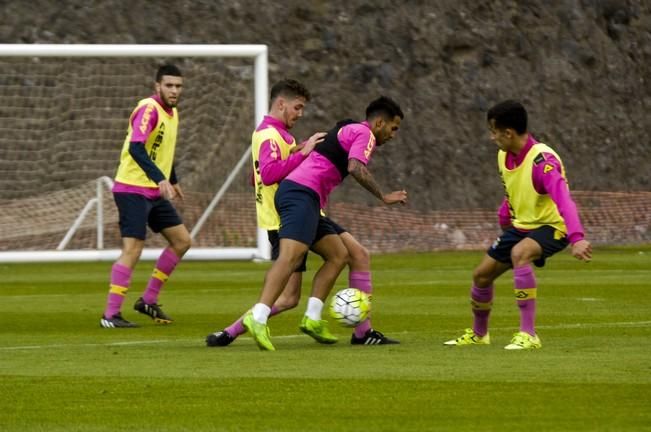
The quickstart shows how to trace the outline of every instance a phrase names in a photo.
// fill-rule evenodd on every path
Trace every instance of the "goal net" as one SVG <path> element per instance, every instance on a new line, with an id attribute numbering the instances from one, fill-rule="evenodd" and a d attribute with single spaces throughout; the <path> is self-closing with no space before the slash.
<path id="1" fill-rule="evenodd" d="M 184 91 L 179 106 L 180 124 L 176 155 L 176 170 L 186 196 L 184 202 L 174 202 L 193 237 L 193 246 L 186 259 L 240 259 L 269 258 L 269 248 L 265 233 L 257 229 L 253 189 L 250 183 L 250 133 L 267 111 L 267 50 L 265 45 L 0 45 L 0 162 L 0 261 L 85 260 L 113 260 L 118 256 L 120 245 L 117 213 L 110 188 L 127 128 L 128 118 L 137 101 L 152 94 L 155 71 L 163 62 L 174 62 L 184 74 Z M 165 243 L 164 238 L 149 232 L 143 259 L 155 258 Z"/>
<path id="2" fill-rule="evenodd" d="M 348 202 L 336 202 L 328 210 L 331 217 L 362 239 L 365 246 L 372 252 L 383 252 L 449 250 L 485 250 L 501 233 L 498 227 L 497 208 L 486 208 L 418 211 L 388 207 L 374 207 Z M 651 192 L 641 191 L 619 192 L 597 191 L 573 191 L 572 196 L 578 207 L 586 237 L 593 245 L 624 246 L 651 245 Z"/>

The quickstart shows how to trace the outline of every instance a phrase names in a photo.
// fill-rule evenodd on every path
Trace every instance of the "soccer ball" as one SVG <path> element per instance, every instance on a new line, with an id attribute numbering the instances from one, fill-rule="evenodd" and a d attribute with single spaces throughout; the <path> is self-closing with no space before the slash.
<path id="1" fill-rule="evenodd" d="M 351 327 L 355 326 L 366 319 L 371 309 L 370 297 L 364 292 L 355 288 L 347 288 L 337 292 L 332 298 L 330 304 L 330 314 L 341 326 Z"/>

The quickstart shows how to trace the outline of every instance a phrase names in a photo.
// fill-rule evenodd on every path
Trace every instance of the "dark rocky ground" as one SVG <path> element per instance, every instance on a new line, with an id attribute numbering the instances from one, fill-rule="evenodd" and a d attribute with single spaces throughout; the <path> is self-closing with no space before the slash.
<path id="1" fill-rule="evenodd" d="M 282 1 L 183 1 L 130 2 L 115 0 L 99 1 L 5 0 L 1 1 L 0 43 L 261 43 L 269 45 L 270 81 L 292 75 L 313 88 L 314 100 L 296 135 L 303 138 L 315 130 L 327 128 L 340 117 L 361 116 L 367 102 L 379 94 L 388 94 L 400 102 L 407 116 L 397 140 L 377 153 L 371 166 L 386 188 L 406 187 L 410 193 L 412 208 L 420 210 L 495 207 L 502 193 L 495 169 L 495 150 L 485 130 L 485 112 L 491 104 L 506 98 L 519 98 L 529 107 L 532 131 L 562 154 L 574 190 L 637 191 L 650 189 L 651 158 L 648 154 L 651 125 L 651 4 L 649 0 L 457 1 Z M 332 199 L 374 201 L 350 180 Z M 251 134 L 248 125 L 243 136 Z"/>

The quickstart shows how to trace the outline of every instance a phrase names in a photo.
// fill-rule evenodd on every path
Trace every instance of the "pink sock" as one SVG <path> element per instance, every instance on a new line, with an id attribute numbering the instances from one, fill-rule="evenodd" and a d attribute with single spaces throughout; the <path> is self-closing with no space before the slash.
<path id="1" fill-rule="evenodd" d="M 110 288 L 104 313 L 104 317 L 110 318 L 119 313 L 129 287 L 133 270 L 119 263 L 115 263 L 111 268 L 110 283 Z"/>
<path id="2" fill-rule="evenodd" d="M 514 268 L 514 283 L 516 299 L 520 312 L 520 331 L 525 332 L 531 335 L 535 335 L 536 299 L 536 280 L 531 265 L 527 265 Z"/>
<path id="3" fill-rule="evenodd" d="M 247 332 L 243 325 L 243 317 L 241 317 L 233 323 L 224 330 L 233 337 L 236 337 Z M 281 311 L 276 306 L 272 306 L 270 314 L 270 317 L 279 314 Z"/>
<path id="4" fill-rule="evenodd" d="M 372 289 L 371 276 L 370 272 L 352 271 L 349 274 L 349 287 L 358 289 L 366 293 L 370 296 L 372 295 Z M 355 327 L 354 332 L 355 337 L 362 338 L 372 327 L 369 313 L 369 317 Z"/>
<path id="5" fill-rule="evenodd" d="M 166 248 L 161 254 L 157 261 L 152 275 L 144 292 L 142 297 L 145 303 L 149 304 L 153 304 L 157 303 L 159 293 L 163 285 L 174 270 L 180 259 L 170 248 Z"/>
<path id="6" fill-rule="evenodd" d="M 474 317 L 473 326 L 473 331 L 480 336 L 485 336 L 488 332 L 488 323 L 491 310 L 494 290 L 494 286 L 492 284 L 484 288 L 477 287 L 474 283 L 471 289 L 471 304 Z"/>

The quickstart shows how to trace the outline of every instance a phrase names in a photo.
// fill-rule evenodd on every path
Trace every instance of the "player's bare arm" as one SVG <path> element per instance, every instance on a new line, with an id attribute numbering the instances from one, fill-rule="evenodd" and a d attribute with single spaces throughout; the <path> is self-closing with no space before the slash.
<path id="1" fill-rule="evenodd" d="M 380 189 L 372 174 L 363 163 L 356 159 L 350 159 L 348 165 L 348 171 L 357 181 L 361 185 L 375 196 L 386 204 L 405 203 L 407 198 L 407 192 L 403 190 L 399 191 L 394 191 L 385 195 Z"/>

